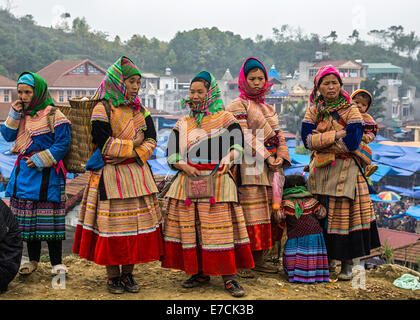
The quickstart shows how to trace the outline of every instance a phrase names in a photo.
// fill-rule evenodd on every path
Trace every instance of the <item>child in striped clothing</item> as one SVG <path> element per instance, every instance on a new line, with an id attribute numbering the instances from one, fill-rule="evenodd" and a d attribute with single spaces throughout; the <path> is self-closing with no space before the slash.
<path id="1" fill-rule="evenodd" d="M 320 282 L 329 282 L 329 275 L 327 251 L 323 236 L 323 231 L 318 220 L 326 217 L 326 209 L 307 191 L 305 179 L 302 175 L 292 175 L 286 176 L 283 194 L 283 199 L 282 204 L 286 222 L 288 239 L 284 247 L 283 256 L 283 269 L 290 283 L 297 282 L 309 283 Z"/>

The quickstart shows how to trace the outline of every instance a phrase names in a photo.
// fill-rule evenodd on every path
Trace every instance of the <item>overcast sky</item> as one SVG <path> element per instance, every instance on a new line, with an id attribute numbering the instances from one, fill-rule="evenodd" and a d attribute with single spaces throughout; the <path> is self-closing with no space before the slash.
<path id="1" fill-rule="evenodd" d="M 402 25 L 406 31 L 414 31 L 420 35 L 420 0 L 371 0 L 367 1 L 357 0 L 315 0 L 311 1 L 295 0 L 212 0 L 206 1 L 192 0 L 49 0 L 9 0 L 12 4 L 12 12 L 19 17 L 31 13 L 38 25 L 47 26 L 55 25 L 60 14 L 68 11 L 71 15 L 69 25 L 75 17 L 85 17 L 92 30 L 107 32 L 112 40 L 118 34 L 122 40 L 127 40 L 134 34 L 144 35 L 148 38 L 156 37 L 160 40 L 168 41 L 173 38 L 177 31 L 183 31 L 204 27 L 216 27 L 223 31 L 231 31 L 242 36 L 254 39 L 259 34 L 266 38 L 271 38 L 273 27 L 280 28 L 284 23 L 296 28 L 300 27 L 304 34 L 317 33 L 322 36 L 326 36 L 333 30 L 337 31 L 339 41 L 344 41 L 357 28 L 364 39 L 367 32 L 373 29 L 385 29 L 392 25 Z M 0 0 L 0 5 L 5 5 L 8 0 Z"/>

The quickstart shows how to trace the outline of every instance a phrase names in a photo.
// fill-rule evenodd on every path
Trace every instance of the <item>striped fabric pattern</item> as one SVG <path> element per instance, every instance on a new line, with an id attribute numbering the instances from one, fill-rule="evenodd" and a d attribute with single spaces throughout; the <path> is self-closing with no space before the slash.
<path id="1" fill-rule="evenodd" d="M 108 199 L 122 199 L 133 198 L 152 194 L 158 192 L 151 170 L 148 166 L 141 166 L 137 163 L 130 163 L 132 164 L 116 165 L 105 165 L 103 169 L 103 175 L 106 193 Z"/>
<path id="2" fill-rule="evenodd" d="M 32 156 L 31 155 L 31 159 L 38 168 L 46 168 L 54 166 L 57 162 L 51 153 L 50 150 L 47 149 L 45 150 L 37 153 Z"/>
<path id="3" fill-rule="evenodd" d="M 330 197 L 328 204 L 328 234 L 347 235 L 351 232 L 370 229 L 370 225 L 375 219 L 372 203 L 370 198 L 368 186 L 361 173 L 357 173 L 356 192 L 357 196 L 354 201 L 344 197 Z"/>
<path id="4" fill-rule="evenodd" d="M 182 200 L 169 199 L 167 209 L 168 214 L 165 216 L 164 229 L 165 253 L 162 263 L 163 267 L 183 270 L 188 274 L 195 274 L 201 271 L 207 275 L 222 275 L 235 274 L 238 268 L 252 268 L 253 264 L 248 235 L 241 207 L 234 203 L 199 203 L 187 207 Z"/>
<path id="5" fill-rule="evenodd" d="M 180 133 L 180 153 L 174 153 L 167 160 L 169 165 L 175 163 L 181 159 L 185 159 L 186 155 L 189 151 L 200 143 L 205 143 L 222 135 L 231 125 L 237 122 L 235 118 L 229 112 L 223 111 L 219 111 L 218 113 L 204 117 L 202 121 L 199 129 L 197 129 L 195 119 L 188 116 L 181 118 L 173 128 Z M 238 202 L 237 189 L 234 181 L 228 173 L 222 176 L 216 176 L 215 187 L 215 198 L 216 202 Z M 186 178 L 185 173 L 181 172 L 172 184 L 165 197 L 181 200 L 186 200 L 185 186 Z M 208 175 L 212 171 L 202 170 L 202 175 Z M 202 202 L 208 202 L 209 199 L 204 198 L 196 200 Z"/>
<path id="6" fill-rule="evenodd" d="M 65 225 L 66 208 L 65 207 L 65 188 L 63 184 L 60 188 L 60 194 L 61 200 L 59 203 L 51 202 L 42 202 L 15 198 L 11 196 L 10 203 L 10 207 L 18 221 L 23 241 L 28 241 L 36 240 L 40 241 L 61 240 L 65 240 L 66 236 Z"/>
<path id="7" fill-rule="evenodd" d="M 22 117 L 22 114 L 18 112 L 16 112 L 12 107 L 9 112 L 8 116 L 4 124 L 6 127 L 12 130 L 16 130 L 19 128 L 19 124 Z"/>
<path id="8" fill-rule="evenodd" d="M 242 185 L 271 185 L 267 178 L 267 170 L 258 167 L 256 163 L 252 164 L 256 160 L 260 162 L 268 157 L 272 154 L 265 146 L 265 142 L 277 136 L 279 143 L 277 147 L 278 153 L 284 160 L 284 168 L 290 167 L 291 163 L 289 152 L 282 131 L 279 126 L 278 120 L 278 116 L 272 106 L 264 103 L 260 105 L 253 101 L 237 98 L 227 107 L 227 111 L 231 112 L 239 122 L 244 133 L 245 145 L 245 157 L 249 154 L 255 155 L 252 161 L 244 160 L 245 164 L 241 165 L 241 171 Z M 253 169 L 258 174 L 247 174 L 251 171 L 248 169 Z M 263 137 L 256 134 L 257 130 L 261 130 Z"/>
<path id="9" fill-rule="evenodd" d="M 362 116 L 365 128 L 362 140 L 366 143 L 368 144 L 374 141 L 378 132 L 379 129 L 377 124 L 373 117 L 367 113 L 361 113 Z"/>
<path id="10" fill-rule="evenodd" d="M 162 220 L 159 203 L 156 194 L 127 199 L 116 199 L 100 201 L 98 188 L 101 175 L 101 170 L 90 172 L 87 186 L 84 192 L 74 241 L 73 252 L 79 254 L 81 257 L 102 265 L 127 264 L 133 264 L 158 260 L 163 253 L 162 249 L 161 228 Z"/>
<path id="11" fill-rule="evenodd" d="M 272 188 L 268 186 L 248 185 L 239 187 L 240 194 L 239 195 L 240 203 L 243 209 L 244 214 L 249 236 L 251 243 L 251 250 L 256 251 L 270 249 L 272 245 L 271 236 L 272 194 Z"/>
<path id="12" fill-rule="evenodd" d="M 28 115 L 24 117 L 23 121 L 20 121 L 18 134 L 15 142 L 11 150 L 12 153 L 17 154 L 24 154 L 28 148 L 33 144 L 32 137 L 41 135 L 51 133 L 48 117 L 52 107 L 53 106 L 49 106 L 44 109 L 37 112 L 37 115 L 32 117 Z M 64 115 L 60 110 L 56 110 L 54 122 L 54 127 L 67 123 L 70 124 L 70 122 Z"/>
<path id="13" fill-rule="evenodd" d="M 283 253 L 283 258 L 282 262 L 284 271 L 290 283 L 299 282 L 305 283 L 324 282 L 330 282 L 329 275 L 327 251 L 326 248 L 322 233 L 318 234 L 312 234 L 297 238 L 288 239 L 285 245 Z"/>

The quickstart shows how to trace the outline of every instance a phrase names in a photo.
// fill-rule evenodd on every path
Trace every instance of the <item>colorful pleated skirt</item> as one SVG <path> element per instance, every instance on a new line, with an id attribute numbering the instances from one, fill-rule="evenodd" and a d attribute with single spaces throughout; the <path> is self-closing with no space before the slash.
<path id="1" fill-rule="evenodd" d="M 150 262 L 159 260 L 163 254 L 163 246 L 161 229 L 162 221 L 159 203 L 156 194 L 133 198 L 123 199 L 99 200 L 98 188 L 100 173 L 92 172 L 83 196 L 73 247 L 73 252 L 86 259 L 100 265 L 127 265 Z"/>
<path id="2" fill-rule="evenodd" d="M 343 261 L 356 258 L 370 254 L 370 250 L 381 246 L 378 232 L 376 224 L 376 219 L 370 197 L 368 186 L 362 175 L 359 173 L 357 178 L 356 189 L 356 199 L 352 200 L 344 197 L 318 196 L 318 198 L 327 209 L 327 218 L 321 222 L 324 229 L 324 237 L 327 247 L 329 258 Z"/>
<path id="3" fill-rule="evenodd" d="M 283 269 L 290 283 L 291 282 L 301 282 L 305 283 L 324 282 L 329 282 L 329 275 L 327 251 L 326 248 L 322 233 L 318 234 L 313 234 L 295 238 L 288 239 L 285 245 L 283 253 Z"/>
<path id="4" fill-rule="evenodd" d="M 21 233 L 22 240 L 27 241 L 46 241 L 65 240 L 66 236 L 65 223 L 66 210 L 65 187 L 61 186 L 61 202 L 45 202 L 21 199 L 12 197 L 10 199 L 10 207 L 17 219 Z"/>
<path id="5" fill-rule="evenodd" d="M 181 270 L 188 274 L 195 274 L 202 272 L 206 275 L 212 276 L 236 274 L 237 269 L 248 269 L 254 267 L 253 259 L 242 209 L 238 204 L 230 202 L 224 202 L 213 204 L 206 202 L 194 202 L 188 206 L 181 200 L 169 198 L 167 205 L 167 213 L 164 220 L 164 248 L 165 254 L 162 261 L 162 267 Z"/>
<path id="6" fill-rule="evenodd" d="M 240 205 L 242 206 L 246 223 L 252 251 L 269 250 L 272 246 L 272 228 L 271 224 L 272 204 L 272 191 L 271 187 L 259 185 L 247 185 L 239 187 L 240 194 L 239 195 Z"/>

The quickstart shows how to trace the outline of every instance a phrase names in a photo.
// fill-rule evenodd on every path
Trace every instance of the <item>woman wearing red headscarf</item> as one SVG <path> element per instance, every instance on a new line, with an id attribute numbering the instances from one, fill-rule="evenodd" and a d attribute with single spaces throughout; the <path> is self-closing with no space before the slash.
<path id="1" fill-rule="evenodd" d="M 325 238 L 330 264 L 335 260 L 341 261 L 341 271 L 339 275 L 339 280 L 351 280 L 353 259 L 369 254 L 372 249 L 380 246 L 376 223 L 367 183 L 362 173 L 357 151 L 361 143 L 363 132 L 363 119 L 357 107 L 351 105 L 349 96 L 343 89 L 343 82 L 337 69 L 332 66 L 325 66 L 319 70 L 314 80 L 314 88 L 310 98 L 312 104 L 306 113 L 302 124 L 301 135 L 306 148 L 313 151 L 310 164 L 308 183 L 308 191 L 317 196 L 327 209 L 328 214 L 324 226 Z"/>
<path id="2" fill-rule="evenodd" d="M 239 76 L 239 86 L 240 96 L 227 107 L 228 111 L 232 112 L 240 124 L 244 133 L 245 149 L 243 161 L 239 168 L 238 178 L 240 203 L 243 208 L 255 264 L 254 270 L 269 273 L 276 273 L 278 269 L 264 262 L 263 250 L 271 249 L 273 243 L 271 217 L 273 213 L 272 194 L 272 187 L 274 171 L 283 176 L 283 169 L 291 166 L 288 149 L 282 131 L 279 126 L 279 119 L 274 107 L 265 102 L 265 98 L 270 92 L 272 86 L 269 82 L 266 69 L 262 62 L 255 58 L 249 58 L 244 63 Z M 243 276 L 252 277 L 250 273 L 244 275 L 243 271 Z"/>

